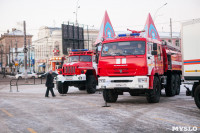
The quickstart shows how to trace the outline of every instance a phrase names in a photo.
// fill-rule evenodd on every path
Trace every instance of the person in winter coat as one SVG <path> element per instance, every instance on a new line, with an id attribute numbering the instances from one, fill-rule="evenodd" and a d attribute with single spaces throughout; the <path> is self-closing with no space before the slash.
<path id="1" fill-rule="evenodd" d="M 48 97 L 49 93 L 50 90 L 53 97 L 57 96 L 55 95 L 53 90 L 54 86 L 53 79 L 52 71 L 51 69 L 47 75 L 46 82 L 46 84 L 45 84 L 47 88 L 46 92 L 45 97 Z"/>

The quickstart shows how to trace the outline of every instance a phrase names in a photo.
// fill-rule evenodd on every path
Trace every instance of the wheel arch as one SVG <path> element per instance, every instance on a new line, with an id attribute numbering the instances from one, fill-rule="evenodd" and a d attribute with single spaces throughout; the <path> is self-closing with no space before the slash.
<path id="1" fill-rule="evenodd" d="M 94 75 L 97 81 L 98 81 L 97 74 L 96 76 L 96 71 L 93 69 L 89 69 L 91 70 L 87 70 L 86 74 L 86 78 L 90 75 Z"/>

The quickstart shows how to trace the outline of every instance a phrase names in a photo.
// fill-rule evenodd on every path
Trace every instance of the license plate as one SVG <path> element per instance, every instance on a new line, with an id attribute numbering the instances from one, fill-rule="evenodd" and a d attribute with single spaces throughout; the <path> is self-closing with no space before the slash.
<path id="1" fill-rule="evenodd" d="M 116 87 L 126 87 L 128 85 L 124 84 L 116 84 Z"/>
<path id="2" fill-rule="evenodd" d="M 66 80 L 72 80 L 74 78 L 70 77 L 66 77 Z"/>

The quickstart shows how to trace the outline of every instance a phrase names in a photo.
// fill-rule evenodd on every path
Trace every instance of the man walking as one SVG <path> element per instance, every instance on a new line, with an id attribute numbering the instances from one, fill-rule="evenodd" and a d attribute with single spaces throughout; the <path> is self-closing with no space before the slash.
<path id="1" fill-rule="evenodd" d="M 49 93 L 50 90 L 53 97 L 57 96 L 55 95 L 53 90 L 54 86 L 52 72 L 52 71 L 51 69 L 47 75 L 46 82 L 47 91 L 46 89 L 46 92 L 45 97 L 48 97 Z"/>

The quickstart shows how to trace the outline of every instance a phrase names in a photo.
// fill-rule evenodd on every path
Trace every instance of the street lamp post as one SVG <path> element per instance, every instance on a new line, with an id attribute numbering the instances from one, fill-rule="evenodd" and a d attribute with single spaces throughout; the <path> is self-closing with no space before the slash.
<path id="1" fill-rule="evenodd" d="M 27 54 L 28 50 L 26 44 L 26 23 L 27 22 L 23 21 L 24 29 L 24 58 L 25 72 L 25 82 L 27 82 Z"/>
<path id="2" fill-rule="evenodd" d="M 78 16 L 78 9 L 80 8 L 79 3 L 78 5 L 79 0 L 77 0 L 76 7 L 76 11 L 72 13 L 75 13 L 76 15 L 76 25 L 78 25 L 77 14 Z"/>
<path id="3" fill-rule="evenodd" d="M 153 19 L 155 23 L 156 15 L 160 9 L 167 5 L 167 3 L 166 3 L 164 4 L 156 10 L 155 14 L 154 15 L 154 19 Z"/>

